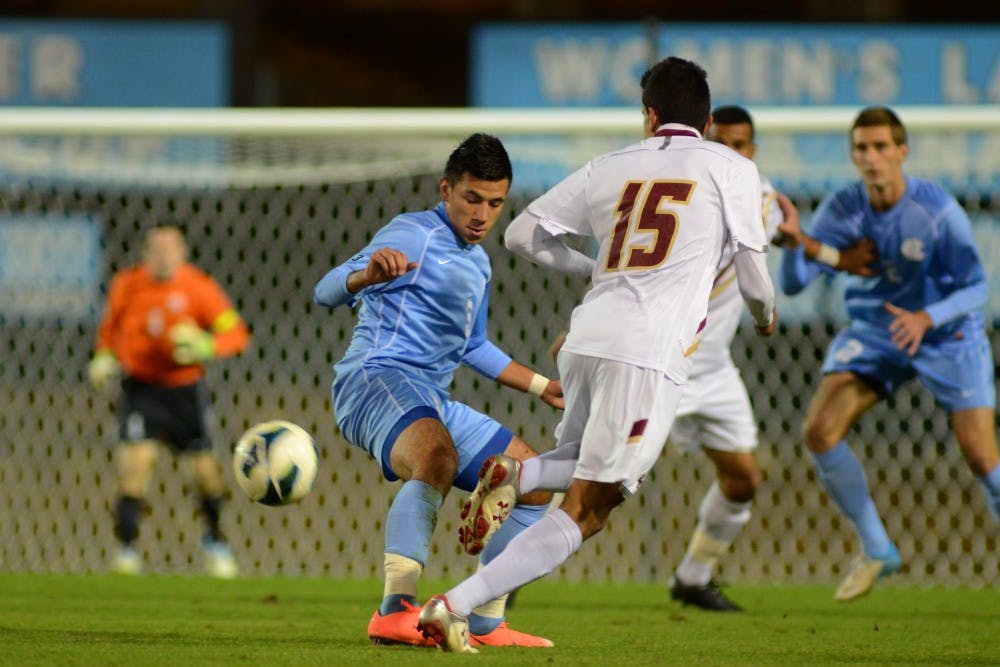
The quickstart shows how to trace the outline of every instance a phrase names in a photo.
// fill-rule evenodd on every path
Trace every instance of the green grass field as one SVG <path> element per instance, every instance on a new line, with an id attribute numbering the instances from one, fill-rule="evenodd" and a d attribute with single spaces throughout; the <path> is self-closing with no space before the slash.
<path id="1" fill-rule="evenodd" d="M 371 646 L 366 638 L 366 624 L 381 593 L 381 583 L 301 578 L 251 578 L 225 582 L 201 577 L 138 577 L 0 574 L 0 665 L 286 665 L 453 664 L 467 662 L 479 665 L 883 665 L 997 665 L 1000 661 L 996 640 L 1000 633 L 1000 592 L 903 588 L 882 585 L 867 597 L 847 605 L 832 602 L 832 586 L 731 586 L 726 592 L 750 611 L 740 614 L 715 614 L 680 607 L 669 601 L 663 585 L 576 585 L 540 581 L 523 590 L 508 617 L 512 626 L 547 636 L 557 644 L 555 649 L 486 648 L 477 656 L 452 655 L 431 649 Z M 426 595 L 446 587 L 423 582 Z"/>

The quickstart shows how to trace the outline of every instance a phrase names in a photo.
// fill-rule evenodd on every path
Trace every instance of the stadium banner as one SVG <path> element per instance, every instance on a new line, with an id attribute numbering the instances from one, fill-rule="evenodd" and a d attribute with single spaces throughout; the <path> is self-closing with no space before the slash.
<path id="1" fill-rule="evenodd" d="M 26 320 L 55 322 L 93 318 L 98 310 L 103 259 L 100 224 L 90 215 L 47 216 L 2 214 L 0 218 L 0 324 Z"/>
<path id="2" fill-rule="evenodd" d="M 230 37 L 228 27 L 220 22 L 70 21 L 44 20 L 2 20 L 0 24 L 0 105 L 36 106 L 197 107 L 221 107 L 230 103 Z"/>
<path id="3" fill-rule="evenodd" d="M 696 60 L 708 70 L 714 100 L 743 105 L 919 105 L 1000 103 L 1000 27 L 959 25 L 928 27 L 905 25 L 765 25 L 645 23 L 551 25 L 483 24 L 475 28 L 471 41 L 470 103 L 482 107 L 588 107 L 637 105 L 638 79 L 649 63 L 667 54 Z"/>

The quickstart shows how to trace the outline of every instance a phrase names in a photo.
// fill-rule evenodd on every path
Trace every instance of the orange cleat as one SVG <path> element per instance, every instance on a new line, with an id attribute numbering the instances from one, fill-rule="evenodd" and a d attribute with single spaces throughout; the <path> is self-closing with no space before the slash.
<path id="1" fill-rule="evenodd" d="M 523 647 L 532 648 L 549 648 L 554 646 L 553 642 L 543 637 L 532 635 L 509 628 L 508 623 L 504 621 L 492 631 L 483 635 L 471 634 L 472 646 L 486 645 L 491 646 Z"/>
<path id="2" fill-rule="evenodd" d="M 432 647 L 436 646 L 434 641 L 424 636 L 417 628 L 418 618 L 421 608 L 413 605 L 403 599 L 402 603 L 404 610 L 383 615 L 377 610 L 373 615 L 368 626 L 368 635 L 371 643 L 377 645 L 404 644 L 425 647 Z"/>

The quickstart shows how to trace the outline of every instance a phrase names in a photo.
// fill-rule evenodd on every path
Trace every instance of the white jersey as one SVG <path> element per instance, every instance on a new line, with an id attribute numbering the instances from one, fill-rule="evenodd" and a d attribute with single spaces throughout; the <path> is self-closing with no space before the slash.
<path id="1" fill-rule="evenodd" d="M 725 146 L 704 140 L 695 129 L 682 125 L 668 124 L 660 127 L 656 135 L 626 148 L 597 157 L 536 200 L 520 216 L 531 216 L 548 235 L 575 234 L 594 237 L 600 246 L 591 274 L 592 286 L 572 315 L 570 329 L 563 349 L 580 354 L 619 361 L 662 372 L 675 382 L 685 382 L 706 320 L 709 297 L 723 257 L 743 248 L 762 253 L 767 251 L 767 238 L 761 222 L 761 186 L 756 164 Z"/>
<path id="2" fill-rule="evenodd" d="M 743 312 L 743 301 L 738 288 L 732 250 L 727 248 L 723 253 L 720 270 L 714 280 L 708 306 L 707 324 L 697 351 L 693 358 L 692 378 L 732 364 L 730 348 Z M 762 220 L 766 239 L 773 239 L 784 218 L 777 201 L 777 193 L 767 177 L 761 176 Z"/>

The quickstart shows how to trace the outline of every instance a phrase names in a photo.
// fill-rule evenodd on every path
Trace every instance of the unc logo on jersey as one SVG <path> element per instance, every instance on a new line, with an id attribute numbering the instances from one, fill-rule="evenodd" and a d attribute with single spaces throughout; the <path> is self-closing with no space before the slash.
<path id="1" fill-rule="evenodd" d="M 864 352 L 864 347 L 862 343 L 855 339 L 848 339 L 836 351 L 833 358 L 839 363 L 844 364 L 848 363 L 860 355 Z"/>
<path id="2" fill-rule="evenodd" d="M 921 261 L 925 258 L 926 254 L 924 243 L 922 239 L 917 238 L 904 239 L 900 247 L 901 255 L 905 258 L 912 261 Z"/>

